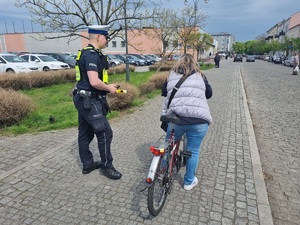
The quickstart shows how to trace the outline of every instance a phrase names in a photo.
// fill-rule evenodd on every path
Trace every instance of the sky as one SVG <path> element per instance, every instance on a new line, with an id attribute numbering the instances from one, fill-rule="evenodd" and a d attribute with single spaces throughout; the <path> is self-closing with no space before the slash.
<path id="1" fill-rule="evenodd" d="M 245 41 L 254 40 L 259 36 L 264 34 L 268 30 L 281 21 L 300 11 L 300 0 L 216 0 L 211 0 L 207 3 L 202 0 L 185 0 L 190 4 L 194 5 L 194 1 L 198 1 L 198 9 L 206 13 L 207 17 L 203 28 L 207 33 L 212 34 L 223 32 L 229 33 L 235 37 L 236 41 L 245 42 Z M 23 32 L 35 32 L 42 31 L 42 27 L 39 25 L 31 23 L 31 16 L 26 8 L 16 8 L 14 5 L 15 0 L 0 0 L 0 34 L 6 33 Z M 171 8 L 175 10 L 181 10 L 184 6 L 184 0 L 163 0 L 162 7 Z"/>

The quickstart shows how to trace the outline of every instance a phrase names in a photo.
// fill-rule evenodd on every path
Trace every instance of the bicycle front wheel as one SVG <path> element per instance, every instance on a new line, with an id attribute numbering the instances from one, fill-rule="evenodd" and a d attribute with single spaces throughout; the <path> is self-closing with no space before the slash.
<path id="1" fill-rule="evenodd" d="M 166 178 L 167 171 L 162 172 L 164 171 L 163 170 L 158 168 L 159 172 L 157 173 L 156 174 L 151 186 L 148 189 L 148 197 L 147 199 L 148 209 L 151 215 L 156 216 L 160 213 L 165 203 L 167 196 L 168 189 L 167 188 L 167 176 Z M 164 168 L 168 168 L 168 165 L 165 167 Z"/>

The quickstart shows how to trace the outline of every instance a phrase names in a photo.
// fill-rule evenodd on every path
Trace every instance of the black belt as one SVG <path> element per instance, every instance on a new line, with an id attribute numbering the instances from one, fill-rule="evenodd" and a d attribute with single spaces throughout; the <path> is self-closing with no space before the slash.
<path id="1" fill-rule="evenodd" d="M 95 98 L 102 98 L 102 99 L 106 98 L 106 95 L 102 95 L 99 93 L 91 91 L 85 90 L 79 90 L 78 88 L 77 93 L 80 94 L 82 92 L 84 92 L 86 96 L 87 95 L 88 97 Z"/>

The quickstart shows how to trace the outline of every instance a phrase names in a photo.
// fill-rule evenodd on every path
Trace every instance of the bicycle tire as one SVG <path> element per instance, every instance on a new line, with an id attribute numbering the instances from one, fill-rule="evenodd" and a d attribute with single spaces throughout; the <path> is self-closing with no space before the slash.
<path id="1" fill-rule="evenodd" d="M 156 216 L 159 214 L 164 206 L 167 197 L 168 191 L 168 189 L 166 185 L 167 181 L 165 180 L 168 173 L 168 169 L 165 171 L 163 171 L 159 168 L 161 168 L 162 159 L 160 159 L 158 170 L 159 170 L 156 174 L 154 179 L 151 185 L 148 189 L 148 193 L 147 200 L 148 209 L 151 215 Z M 168 168 L 168 163 L 167 164 L 166 167 L 163 168 Z"/>
<path id="2" fill-rule="evenodd" d="M 184 158 L 182 152 L 186 149 L 187 141 L 186 143 L 186 138 L 185 133 L 182 138 L 177 144 L 178 146 L 176 157 L 174 162 L 176 170 L 175 177 L 180 170 L 183 165 L 184 167 Z"/>

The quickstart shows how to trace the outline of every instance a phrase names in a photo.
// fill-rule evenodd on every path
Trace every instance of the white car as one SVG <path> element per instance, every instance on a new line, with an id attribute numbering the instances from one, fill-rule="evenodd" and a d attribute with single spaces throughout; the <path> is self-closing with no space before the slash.
<path id="1" fill-rule="evenodd" d="M 23 72 L 26 73 L 34 71 L 38 71 L 39 67 L 36 65 L 28 62 L 16 55 L 7 53 L 0 53 L 0 73 L 10 72 L 13 73 L 19 73 Z"/>
<path id="2" fill-rule="evenodd" d="M 40 71 L 44 71 L 55 70 L 66 69 L 70 68 L 68 64 L 63 62 L 58 61 L 50 56 L 41 54 L 24 54 L 20 56 L 20 57 L 29 62 L 34 63 L 38 66 Z"/>

